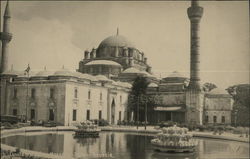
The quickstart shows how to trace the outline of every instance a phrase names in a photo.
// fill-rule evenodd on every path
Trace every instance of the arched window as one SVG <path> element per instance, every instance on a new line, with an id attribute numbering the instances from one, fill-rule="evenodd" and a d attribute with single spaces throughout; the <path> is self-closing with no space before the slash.
<path id="1" fill-rule="evenodd" d="M 225 123 L 225 116 L 222 116 L 221 118 L 221 122 L 224 123 Z"/>
<path id="2" fill-rule="evenodd" d="M 36 92 L 35 88 L 32 88 L 31 91 L 31 98 L 34 99 L 35 99 L 35 98 L 36 94 L 35 96 Z"/>
<path id="3" fill-rule="evenodd" d="M 54 92 L 55 92 L 54 88 L 50 88 L 50 98 L 53 99 L 54 99 Z"/>
<path id="4" fill-rule="evenodd" d="M 213 116 L 213 123 L 217 123 L 217 116 Z"/>
<path id="5" fill-rule="evenodd" d="M 78 96 L 78 92 L 77 88 L 75 88 L 74 93 L 74 97 L 77 98 Z"/>
<path id="6" fill-rule="evenodd" d="M 91 91 L 89 89 L 88 94 L 88 99 L 91 99 Z"/>
<path id="7" fill-rule="evenodd" d="M 102 91 L 100 94 L 100 101 L 102 101 Z"/>
<path id="8" fill-rule="evenodd" d="M 17 97 L 17 88 L 14 88 L 14 93 L 13 98 L 16 99 Z"/>

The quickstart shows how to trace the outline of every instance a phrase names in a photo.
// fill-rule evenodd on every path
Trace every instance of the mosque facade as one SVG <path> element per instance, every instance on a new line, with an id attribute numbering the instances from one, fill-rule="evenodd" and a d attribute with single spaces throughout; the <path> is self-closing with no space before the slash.
<path id="1" fill-rule="evenodd" d="M 31 74 L 29 66 L 24 72 L 19 72 L 8 68 L 8 46 L 12 36 L 9 29 L 10 17 L 9 3 L 7 3 L 3 20 L 3 30 L 1 34 L 2 47 L 1 58 L 1 115 L 8 115 L 23 116 L 29 120 L 33 120 L 54 121 L 63 125 L 71 125 L 78 122 L 95 119 L 102 119 L 106 120 L 111 124 L 116 124 L 120 121 L 127 120 L 131 120 L 128 116 L 128 98 L 134 79 L 139 76 L 145 76 L 150 82 L 147 93 L 150 95 L 156 95 L 160 96 L 159 102 L 148 113 L 148 121 L 151 123 L 157 123 L 163 121 L 174 121 L 182 123 L 211 124 L 216 124 L 220 123 L 227 124 L 231 124 L 232 99 L 227 93 L 216 89 L 208 93 L 204 92 L 200 83 L 199 70 L 200 61 L 199 42 L 199 23 L 203 12 L 203 8 L 199 6 L 198 1 L 192 1 L 191 5 L 188 9 L 188 14 L 191 24 L 191 44 L 190 79 L 175 71 L 167 77 L 160 79 L 154 76 L 152 72 L 152 67 L 148 64 L 146 54 L 140 50 L 124 36 L 120 35 L 118 29 L 116 35 L 105 38 L 98 47 L 84 52 L 84 59 L 79 60 L 79 68 L 75 71 L 70 71 L 64 68 L 57 71 L 52 72 L 45 69 Z"/>

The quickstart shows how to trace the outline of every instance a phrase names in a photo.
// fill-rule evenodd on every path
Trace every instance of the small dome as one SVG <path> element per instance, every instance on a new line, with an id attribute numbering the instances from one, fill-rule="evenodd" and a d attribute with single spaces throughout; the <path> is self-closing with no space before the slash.
<path id="1" fill-rule="evenodd" d="M 83 73 L 78 72 L 78 76 L 79 78 L 88 79 L 92 81 L 98 81 L 96 77 L 89 74 Z"/>
<path id="2" fill-rule="evenodd" d="M 22 74 L 23 72 L 13 70 L 9 70 L 4 72 L 1 74 L 6 75 L 12 75 L 17 76 Z"/>
<path id="3" fill-rule="evenodd" d="M 224 89 L 218 88 L 214 88 L 216 89 L 212 89 L 209 93 L 208 91 L 208 94 L 221 94 L 224 95 L 229 93 Z"/>
<path id="4" fill-rule="evenodd" d="M 175 71 L 172 73 L 167 77 L 165 78 L 187 78 L 185 76 L 180 73 L 176 71 Z"/>
<path id="5" fill-rule="evenodd" d="M 113 84 L 119 86 L 129 88 L 133 87 L 132 86 L 130 83 L 117 81 L 118 82 L 113 82 Z"/>
<path id="6" fill-rule="evenodd" d="M 76 72 L 73 72 L 67 69 L 63 68 L 62 69 L 57 71 L 52 75 L 55 76 L 71 76 L 75 77 L 76 76 L 77 78 Z"/>
<path id="7" fill-rule="evenodd" d="M 133 73 L 142 74 L 146 74 L 134 67 L 131 67 L 129 68 L 128 68 L 121 73 Z"/>
<path id="8" fill-rule="evenodd" d="M 101 42 L 99 46 L 99 48 L 108 47 L 126 47 L 135 48 L 135 47 L 129 40 L 128 41 L 126 37 L 119 35 L 114 35 L 116 36 L 112 36 L 108 37 Z"/>
<path id="9" fill-rule="evenodd" d="M 159 86 L 155 83 L 151 83 L 147 86 L 150 87 L 157 87 Z"/>
<path id="10" fill-rule="evenodd" d="M 96 76 L 95 76 L 97 80 L 102 81 L 112 81 L 105 76 L 103 75 L 98 75 Z"/>
<path id="11" fill-rule="evenodd" d="M 156 78 L 156 76 L 154 76 L 154 75 L 149 73 L 145 71 L 142 71 L 140 72 L 144 74 L 148 77 Z"/>
<path id="12" fill-rule="evenodd" d="M 53 73 L 53 72 L 45 70 L 41 71 L 35 74 L 35 76 L 40 77 L 47 77 L 54 74 Z"/>
<path id="13" fill-rule="evenodd" d="M 86 65 L 110 65 L 122 67 L 121 66 L 119 63 L 109 60 L 93 60 L 95 61 L 91 61 L 85 64 Z"/>

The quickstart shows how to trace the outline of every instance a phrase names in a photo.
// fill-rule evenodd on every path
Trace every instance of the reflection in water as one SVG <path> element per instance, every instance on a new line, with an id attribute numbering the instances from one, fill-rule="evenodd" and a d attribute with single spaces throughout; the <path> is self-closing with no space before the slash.
<path id="1" fill-rule="evenodd" d="M 198 143 L 197 152 L 193 153 L 186 154 L 162 153 L 154 151 L 152 145 L 149 143 L 153 136 L 147 136 L 130 133 L 106 132 L 101 132 L 99 138 L 74 138 L 73 132 L 62 132 L 46 133 L 31 133 L 3 138 L 2 142 L 9 145 L 32 150 L 36 151 L 40 151 L 48 153 L 52 152 L 61 154 L 65 156 L 80 158 L 94 158 L 96 159 L 105 157 L 112 155 L 116 159 L 185 159 L 208 158 L 234 158 L 249 157 L 249 148 L 248 144 L 243 143 L 219 140 L 205 139 L 198 139 L 197 137 Z"/>

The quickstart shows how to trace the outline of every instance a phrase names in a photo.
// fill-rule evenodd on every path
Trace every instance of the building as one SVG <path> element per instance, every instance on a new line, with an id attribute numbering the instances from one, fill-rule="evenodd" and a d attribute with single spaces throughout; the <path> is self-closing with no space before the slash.
<path id="1" fill-rule="evenodd" d="M 109 78 L 116 80 L 122 81 L 131 82 L 138 76 L 145 76 L 153 80 L 153 81 L 157 81 L 157 79 L 153 74 L 152 76 L 151 67 L 147 63 L 147 58 L 144 53 L 136 48 L 134 44 L 130 42 L 127 38 L 119 34 L 119 30 L 117 28 L 117 34 L 113 36 L 110 36 L 104 39 L 99 45 L 97 49 L 94 48 L 90 51 L 86 50 L 84 53 L 84 58 L 79 63 L 79 67 L 78 71 L 84 73 L 95 75 L 104 75 Z"/>
<path id="2" fill-rule="evenodd" d="M 233 101 L 230 95 L 224 90 L 222 90 L 218 88 L 214 89 L 205 95 L 205 103 L 204 107 L 205 111 L 204 123 L 209 124 L 217 124 L 215 123 L 224 124 L 231 124 L 231 114 L 233 103 Z"/>
<path id="3" fill-rule="evenodd" d="M 28 119 L 37 121 L 40 120 L 46 121 L 50 120 L 65 125 L 71 125 L 72 123 L 82 121 L 94 119 L 103 119 L 107 120 L 112 124 L 116 124 L 118 120 L 123 120 L 126 116 L 126 106 L 128 93 L 131 86 L 130 84 L 122 82 L 115 82 L 101 75 L 93 76 L 76 72 L 72 72 L 66 69 L 62 69 L 55 72 L 49 72 L 45 70 L 37 73 L 29 77 L 8 72 L 9 74 L 3 72 L 3 76 L 7 81 L 8 79 L 6 89 L 8 90 L 6 94 L 7 102 L 5 110 L 9 115 L 20 115 L 27 116 Z"/>
<path id="4" fill-rule="evenodd" d="M 174 121 L 180 123 L 187 123 L 188 119 L 187 112 L 188 107 L 187 104 L 187 93 L 188 89 L 189 79 L 181 74 L 175 71 L 167 77 L 160 80 L 159 84 L 153 83 L 149 83 L 148 94 L 151 95 L 158 95 L 159 97 L 158 105 L 156 105 L 152 108 L 152 112 L 148 113 L 148 118 L 149 122 L 156 123 L 160 121 Z M 209 92 L 201 91 L 204 96 L 202 96 L 202 112 L 203 110 L 202 119 L 202 124 L 231 124 L 231 114 L 233 102 L 232 97 L 224 90 L 216 88 Z"/>
<path id="5" fill-rule="evenodd" d="M 1 86 L 0 90 L 1 96 L 1 114 L 14 115 L 18 115 L 23 116 L 29 120 L 36 120 L 53 121 L 65 125 L 70 125 L 77 122 L 94 119 L 105 119 L 111 124 L 116 124 L 120 120 L 127 120 L 128 108 L 127 101 L 133 80 L 138 76 L 144 76 L 151 82 L 148 89 L 148 94 L 153 95 L 158 95 L 160 98 L 158 104 L 149 109 L 148 116 L 148 122 L 155 123 L 165 121 L 174 121 L 182 123 L 193 123 L 197 124 L 212 123 L 223 123 L 228 124 L 231 122 L 230 115 L 232 108 L 232 100 L 229 95 L 225 93 L 219 94 L 214 91 L 207 93 L 203 91 L 200 83 L 199 68 L 200 63 L 199 40 L 199 25 L 203 12 L 203 8 L 199 6 L 198 2 L 194 0 L 188 10 L 188 14 L 191 24 L 191 44 L 190 79 L 176 72 L 162 79 L 156 78 L 152 72 L 152 67 L 148 65 L 146 54 L 139 50 L 125 37 L 119 34 L 118 28 L 116 35 L 105 38 L 96 49 L 94 48 L 90 51 L 86 50 L 84 53 L 84 59 L 80 59 L 78 71 L 70 71 L 64 68 L 58 71 L 52 72 L 45 70 L 31 74 L 29 66 L 25 72 L 18 72 L 8 68 L 8 45 L 11 40 L 12 36 L 9 29 L 10 17 L 9 3 L 7 3 L 4 15 L 3 24 L 3 30 L 1 33 L 2 49 L 1 58 Z"/>

